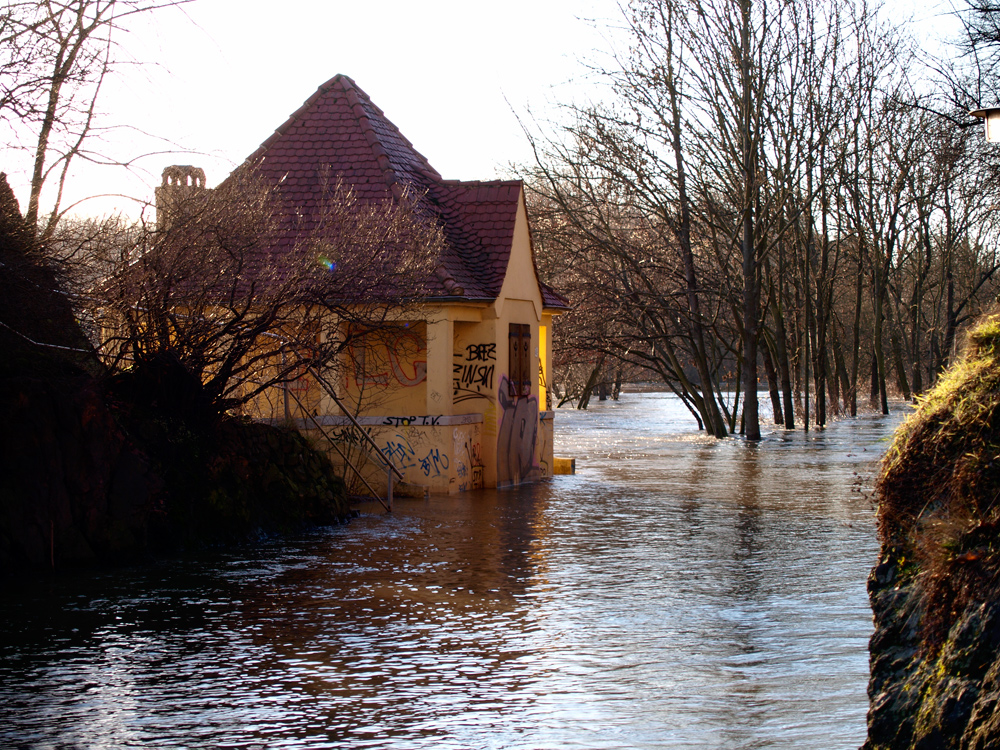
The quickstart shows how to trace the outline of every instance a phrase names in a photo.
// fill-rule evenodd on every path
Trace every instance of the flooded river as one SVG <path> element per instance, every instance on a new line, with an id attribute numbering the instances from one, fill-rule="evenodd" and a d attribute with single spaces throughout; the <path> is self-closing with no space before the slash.
<path id="1" fill-rule="evenodd" d="M 369 507 L 350 524 L 297 538 L 144 569 L 0 581 L 0 748 L 131 748 L 135 747 L 644 749 L 649 748 L 858 748 L 865 736 L 868 637 L 872 628 L 864 584 L 877 549 L 867 488 L 898 415 L 838 422 L 823 432 L 770 433 L 760 445 L 708 439 L 696 433 L 675 398 L 654 392 L 593 405 L 589 412 L 558 411 L 556 454 L 577 458 L 578 474 L 527 488 L 398 501 L 391 517 Z"/>

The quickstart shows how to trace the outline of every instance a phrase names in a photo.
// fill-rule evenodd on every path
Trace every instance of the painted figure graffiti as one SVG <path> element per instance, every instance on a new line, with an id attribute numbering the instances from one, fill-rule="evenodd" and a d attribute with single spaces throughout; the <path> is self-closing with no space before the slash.
<path id="1" fill-rule="evenodd" d="M 509 395 L 510 384 L 503 375 L 498 392 L 498 402 L 501 414 L 497 448 L 498 454 L 497 477 L 498 485 L 514 484 L 525 480 L 538 473 L 535 458 L 539 414 L 537 397 L 531 396 L 513 397 Z"/>

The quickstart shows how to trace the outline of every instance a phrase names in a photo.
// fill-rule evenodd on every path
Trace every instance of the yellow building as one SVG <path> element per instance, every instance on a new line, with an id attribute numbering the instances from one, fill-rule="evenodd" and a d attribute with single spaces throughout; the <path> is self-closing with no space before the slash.
<path id="1" fill-rule="evenodd" d="M 444 180 L 350 78 L 339 75 L 322 85 L 246 162 L 278 187 L 286 210 L 306 219 L 318 202 L 319 192 L 335 178 L 363 201 L 394 200 L 408 191 L 434 210 L 446 239 L 423 302 L 374 340 L 347 348 L 334 382 L 319 383 L 309 374 L 258 401 L 258 418 L 292 422 L 314 438 L 338 443 L 336 454 L 346 453 L 374 487 L 385 488 L 386 472 L 374 454 L 375 447 L 397 467 L 406 482 L 438 493 L 512 485 L 552 475 L 553 418 L 545 385 L 551 362 L 551 317 L 566 309 L 566 301 L 538 280 L 522 183 L 518 181 L 465 182 Z M 172 168 L 163 185 L 196 185 Z M 356 423 L 374 440 L 358 438 Z"/>

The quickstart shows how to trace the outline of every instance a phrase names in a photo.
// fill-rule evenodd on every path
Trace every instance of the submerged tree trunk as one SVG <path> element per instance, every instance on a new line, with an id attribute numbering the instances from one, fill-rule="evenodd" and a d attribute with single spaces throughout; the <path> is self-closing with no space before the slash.
<path id="1" fill-rule="evenodd" d="M 855 289 L 854 314 L 852 329 L 852 345 L 851 368 L 849 384 L 849 410 L 852 417 L 857 417 L 858 401 L 858 382 L 860 374 L 861 340 L 860 342 L 863 286 L 863 274 L 861 249 L 859 246 L 858 264 Z"/>
<path id="2" fill-rule="evenodd" d="M 834 378 L 830 379 L 832 383 L 839 383 L 838 395 L 834 396 L 831 390 L 831 400 L 837 404 L 837 413 L 849 412 L 850 406 L 850 383 L 845 359 L 837 330 L 839 326 L 835 323 L 831 327 L 831 346 L 834 358 L 835 370 Z"/>
<path id="3" fill-rule="evenodd" d="M 604 367 L 605 355 L 601 354 L 598 358 L 585 386 L 578 402 L 577 409 L 584 410 L 588 408 L 590 399 L 593 391 L 597 385 Z"/>
<path id="4" fill-rule="evenodd" d="M 775 354 L 779 371 L 784 411 L 784 428 L 793 430 L 795 426 L 794 413 L 794 403 L 792 381 L 787 342 L 787 332 L 781 302 L 777 300 L 772 302 L 771 307 L 772 316 L 775 321 Z M 781 271 L 781 265 L 779 261 L 779 276 Z"/>
<path id="5" fill-rule="evenodd" d="M 750 33 L 750 0 L 741 0 L 741 73 L 742 81 L 741 126 L 744 187 L 743 197 L 742 258 L 744 286 L 743 297 L 743 365 L 745 436 L 752 441 L 761 439 L 757 393 L 758 313 L 760 293 L 755 241 L 753 208 L 758 191 L 756 183 L 754 142 L 751 130 L 752 117 Z"/>

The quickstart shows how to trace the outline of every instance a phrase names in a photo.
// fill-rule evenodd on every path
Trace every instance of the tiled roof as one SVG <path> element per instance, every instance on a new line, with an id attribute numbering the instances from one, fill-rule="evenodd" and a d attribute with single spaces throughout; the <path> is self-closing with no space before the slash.
<path id="1" fill-rule="evenodd" d="M 499 294 L 505 275 L 512 244 L 521 188 L 521 183 L 516 181 L 474 182 L 442 181 L 432 187 L 431 196 L 440 208 L 444 229 L 451 251 L 442 258 L 442 266 L 454 280 L 470 294 L 478 298 L 495 299 Z"/>
<path id="2" fill-rule="evenodd" d="M 446 181 L 427 161 L 350 78 L 339 74 L 325 83 L 247 159 L 246 165 L 255 167 L 262 176 L 277 183 L 289 213 L 299 217 L 297 226 L 308 228 L 325 186 L 338 179 L 362 201 L 382 201 L 400 197 L 404 189 L 421 198 L 422 208 L 440 221 L 447 241 L 428 287 L 429 297 L 492 301 L 498 296 L 507 268 L 522 187 L 520 181 L 468 182 Z M 566 302 L 543 286 L 546 306 L 565 307 Z"/>

